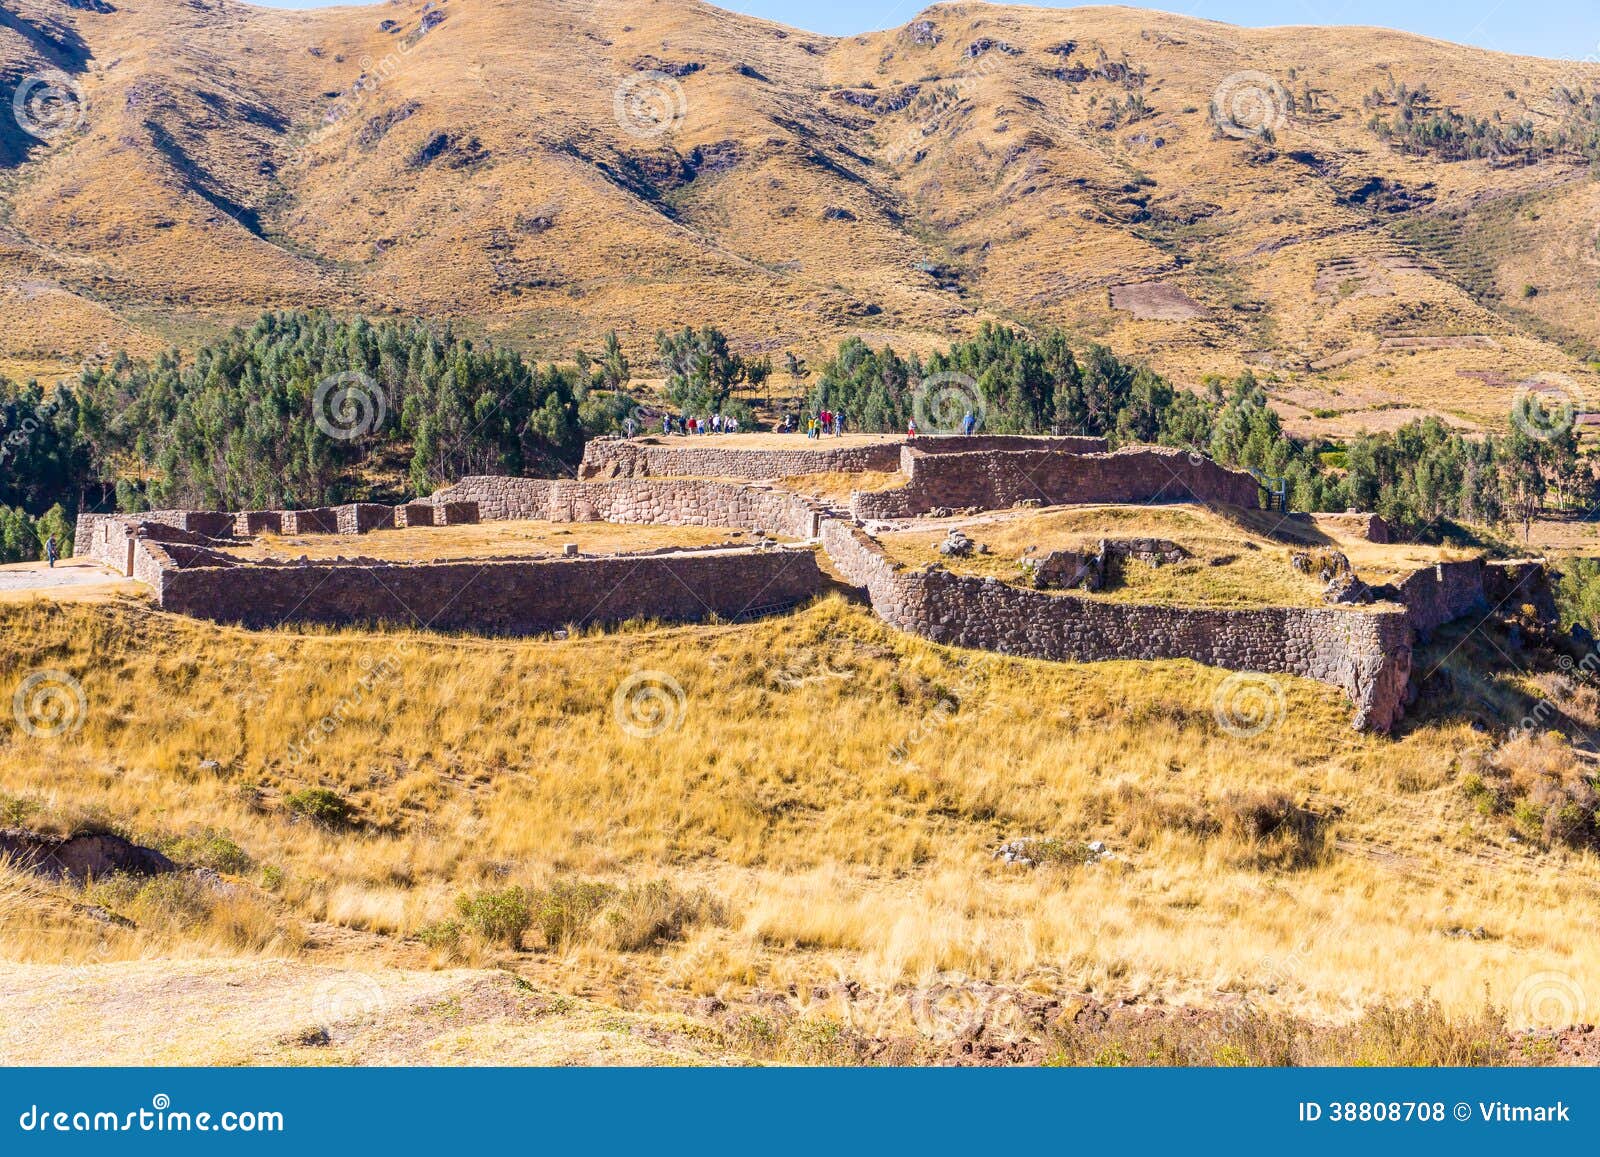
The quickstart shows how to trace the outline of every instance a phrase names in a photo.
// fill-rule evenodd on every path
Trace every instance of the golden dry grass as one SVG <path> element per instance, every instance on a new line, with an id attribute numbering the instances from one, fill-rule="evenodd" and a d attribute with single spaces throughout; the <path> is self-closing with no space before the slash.
<path id="1" fill-rule="evenodd" d="M 1346 555 L 1361 578 L 1374 583 L 1385 582 L 1449 557 L 1467 557 L 1467 552 L 1413 544 L 1382 545 L 1343 535 L 1336 537 L 1305 522 L 1265 512 L 1222 513 L 1193 505 L 1073 507 L 938 520 L 925 529 L 894 529 L 878 536 L 891 557 L 907 566 L 943 565 L 954 572 L 1018 583 L 1027 581 L 1019 561 L 1059 550 L 1095 551 L 1103 538 L 1155 537 L 1178 543 L 1194 557 L 1159 567 L 1131 561 L 1121 569 L 1117 584 L 1105 590 L 1063 596 L 1193 607 L 1324 606 L 1322 583 L 1314 576 L 1295 571 L 1289 563 L 1293 552 L 1310 547 L 1332 548 Z M 937 549 L 951 527 L 959 527 L 988 552 L 950 558 Z"/>
<path id="2" fill-rule="evenodd" d="M 847 505 L 852 493 L 881 491 L 905 486 L 905 475 L 897 471 L 893 472 L 862 471 L 850 473 L 821 473 L 784 477 L 780 483 L 784 488 L 808 496 Z"/>
<path id="3" fill-rule="evenodd" d="M 634 553 L 677 548 L 689 549 L 750 544 L 755 540 L 743 530 L 711 527 L 560 523 L 533 520 L 516 520 L 443 527 L 423 527 L 381 530 L 362 535 L 261 535 L 244 545 L 227 548 L 228 553 L 251 559 L 363 557 L 402 562 L 506 556 L 531 557 L 558 555 L 570 544 L 584 554 Z"/>
<path id="4" fill-rule="evenodd" d="M 151 920 L 131 931 L 72 916 L 70 889 L 41 905 L 14 882 L 0 899 L 9 959 L 84 961 L 292 952 L 310 928 L 347 929 L 351 957 L 428 954 L 412 937 L 454 916 L 456 897 L 482 889 L 590 880 L 620 885 L 659 879 L 713 895 L 728 914 L 656 950 L 619 951 L 597 938 L 517 953 L 473 942 L 435 959 L 506 960 L 540 984 L 641 1009 L 672 1009 L 691 996 L 860 983 L 855 1015 L 877 1032 L 913 1031 L 892 994 L 943 977 L 985 980 L 1023 991 L 1251 1004 L 1337 1021 L 1374 1000 L 1432 994 L 1463 1014 L 1490 996 L 1523 1022 L 1536 1015 L 1518 986 L 1541 972 L 1594 976 L 1595 946 L 1582 932 L 1600 877 L 1594 855 L 1513 842 L 1503 821 L 1474 810 L 1459 781 L 1493 743 L 1463 716 L 1439 715 L 1392 740 L 1351 733 L 1342 696 L 1321 684 L 1282 679 L 1282 708 L 1259 736 L 1222 731 L 1212 707 L 1226 674 L 1187 663 L 1060 665 L 949 651 L 891 631 L 858 608 L 830 599 L 784 620 L 718 628 L 631 630 L 561 641 L 501 642 L 403 634 L 251 634 L 120 607 L 3 607 L 0 685 L 47 667 L 78 679 L 88 708 L 75 734 L 40 740 L 4 723 L 0 771 L 8 806 L 36 828 L 114 822 L 139 839 L 223 831 L 251 858 L 245 910 L 189 928 Z M 1329 850 L 1296 868 L 1240 828 L 1207 823 L 1248 798 L 1283 794 L 1323 818 Z M 1006 868 L 991 858 L 999 842 L 1024 835 L 1107 841 L 1116 858 L 1088 867 Z M 327 828 L 297 817 L 286 800 L 311 786 L 336 791 L 354 806 L 355 825 Z M 637 672 L 662 691 L 666 729 L 641 733 L 660 718 L 615 694 Z M 1506 685 L 1478 695 L 1518 703 L 1515 679 L 1487 676 Z M 66 921 L 71 932 L 44 935 L 47 920 Z"/>

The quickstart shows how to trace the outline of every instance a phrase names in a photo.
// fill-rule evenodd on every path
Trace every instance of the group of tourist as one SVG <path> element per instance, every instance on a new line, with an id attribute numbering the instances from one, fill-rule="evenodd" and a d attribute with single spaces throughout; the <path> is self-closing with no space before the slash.
<path id="1" fill-rule="evenodd" d="M 738 419 L 730 415 L 713 414 L 710 418 L 698 418 L 686 415 L 674 416 L 663 413 L 660 419 L 662 435 L 735 434 L 741 429 Z M 846 429 L 846 414 L 841 410 L 824 409 L 802 421 L 791 413 L 785 415 L 776 430 L 780 433 L 793 433 L 803 430 L 809 439 L 819 439 L 825 435 L 842 436 Z M 980 419 L 969 410 L 961 423 L 962 434 L 975 435 Z M 627 437 L 634 437 L 638 428 L 635 418 L 629 416 L 623 424 Z M 913 417 L 907 424 L 907 439 L 915 439 L 918 433 L 916 421 Z"/>
<path id="2" fill-rule="evenodd" d="M 687 436 L 717 434 L 737 434 L 741 428 L 737 418 L 730 415 L 713 414 L 710 418 L 701 418 L 685 415 L 675 417 L 663 413 L 661 420 L 661 434 L 668 435 L 675 433 Z"/>
<path id="3" fill-rule="evenodd" d="M 840 436 L 845 433 L 846 421 L 844 412 L 825 409 L 809 417 L 802 423 L 792 414 L 786 414 L 778 428 L 778 433 L 792 433 L 803 429 L 808 438 L 817 439 L 825 435 Z"/>

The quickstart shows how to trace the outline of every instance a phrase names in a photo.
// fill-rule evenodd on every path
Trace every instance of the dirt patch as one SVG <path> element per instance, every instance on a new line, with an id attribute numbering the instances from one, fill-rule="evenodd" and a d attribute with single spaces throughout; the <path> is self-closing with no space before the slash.
<path id="1" fill-rule="evenodd" d="M 1130 313 L 1139 320 L 1182 321 L 1202 319 L 1208 316 L 1205 308 L 1175 286 L 1161 283 L 1149 283 L 1117 286 L 1110 288 L 1110 304 L 1113 309 Z"/>

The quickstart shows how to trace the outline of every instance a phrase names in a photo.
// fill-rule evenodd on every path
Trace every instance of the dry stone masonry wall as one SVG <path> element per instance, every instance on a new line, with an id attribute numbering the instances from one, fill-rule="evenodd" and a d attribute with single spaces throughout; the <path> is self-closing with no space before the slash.
<path id="1" fill-rule="evenodd" d="M 859 445 L 828 446 L 826 438 L 816 444 L 795 434 L 795 448 L 782 450 L 740 449 L 738 435 L 725 437 L 709 436 L 704 442 L 694 437 L 632 440 L 600 439 L 587 443 L 579 473 L 580 479 L 687 477 L 759 480 L 823 473 L 892 472 L 901 469 L 901 443 L 888 441 Z M 1032 438 L 999 436 L 921 437 L 913 443 L 921 453 L 932 455 L 1006 449 L 1015 450 L 1022 444 L 1036 451 L 1058 454 L 1104 452 L 1105 439 L 1080 437 Z"/>
<path id="2" fill-rule="evenodd" d="M 1553 610 L 1542 563 L 1450 562 L 1422 570 L 1378 592 L 1385 602 L 1364 607 L 1289 607 L 1225 610 L 1138 605 L 1045 592 L 933 568 L 903 568 L 891 560 L 858 519 L 909 518 L 941 508 L 1003 509 L 1032 499 L 1046 505 L 1186 501 L 1253 508 L 1260 500 L 1255 478 L 1180 451 L 1141 446 L 1107 454 L 1099 440 L 972 438 L 770 452 L 615 441 L 589 444 L 582 481 L 477 476 L 402 507 L 357 504 L 309 511 L 193 512 L 80 516 L 75 551 L 149 584 L 166 610 L 260 627 L 286 622 L 383 623 L 505 634 L 538 633 L 568 625 L 644 618 L 677 621 L 747 617 L 802 603 L 828 586 L 812 549 L 706 550 L 600 558 L 471 560 L 392 564 L 368 559 L 251 563 L 212 548 L 219 538 L 273 532 L 359 534 L 385 527 L 452 525 L 481 519 L 737 527 L 790 538 L 819 540 L 836 571 L 866 593 L 875 612 L 891 625 L 939 643 L 1059 661 L 1188 659 L 1223 668 L 1306 677 L 1340 687 L 1352 698 L 1357 727 L 1387 731 L 1404 713 L 1416 633 L 1509 603 Z M 907 477 L 904 488 L 853 495 L 854 519 L 796 494 L 769 486 L 655 475 L 670 471 L 731 477 L 896 469 Z M 1366 527 L 1375 541 L 1385 530 L 1379 522 Z"/>
<path id="3" fill-rule="evenodd" d="M 437 493 L 431 501 L 444 504 L 466 500 L 477 504 L 485 519 L 533 520 L 731 527 L 758 530 L 785 537 L 810 539 L 816 536 L 821 510 L 802 496 L 765 487 L 691 479 L 652 479 L 630 478 L 589 483 L 556 480 L 474 476 Z"/>
<path id="4" fill-rule="evenodd" d="M 1032 591 L 993 580 L 960 576 L 944 571 L 899 568 L 861 528 L 836 519 L 825 524 L 822 539 L 831 559 L 850 582 L 867 589 L 874 611 L 891 625 L 940 643 L 1036 658 L 1069 661 L 1188 659 L 1216 667 L 1300 676 L 1341 687 L 1356 707 L 1356 727 L 1388 731 L 1402 714 L 1410 675 L 1412 630 L 1405 611 L 1397 608 L 1362 611 L 1327 608 L 1265 608 L 1257 610 L 1209 610 L 1127 604 Z"/>
<path id="5" fill-rule="evenodd" d="M 676 622 L 748 618 L 795 606 L 819 594 L 827 582 L 811 549 L 773 549 L 567 560 L 494 559 L 418 564 L 328 562 L 324 563 L 172 566 L 163 573 L 159 593 L 163 609 L 216 621 L 264 628 L 288 622 L 395 624 L 409 627 L 513 635 L 542 633 L 569 626 L 655 619 Z M 216 562 L 201 556 L 190 556 L 192 563 Z"/>
<path id="6" fill-rule="evenodd" d="M 1037 450 L 925 454 L 919 445 L 906 444 L 903 451 L 907 484 L 902 488 L 852 494 L 851 509 L 859 520 L 881 520 L 914 517 L 941 509 L 1003 509 L 1026 501 L 1049 505 L 1113 503 L 1191 502 L 1259 508 L 1261 490 L 1250 474 L 1227 469 L 1203 457 L 1170 448 L 1132 447 L 1109 453 L 1064 454 Z"/>

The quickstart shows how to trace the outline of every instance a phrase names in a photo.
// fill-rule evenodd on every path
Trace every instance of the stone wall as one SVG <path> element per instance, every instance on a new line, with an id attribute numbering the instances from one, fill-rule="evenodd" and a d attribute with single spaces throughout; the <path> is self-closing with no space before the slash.
<path id="1" fill-rule="evenodd" d="M 571 522 L 599 521 L 626 524 L 686 525 L 745 528 L 793 538 L 815 538 L 821 511 L 804 497 L 766 487 L 692 479 L 653 479 L 631 478 L 586 483 L 561 480 L 474 476 L 436 493 L 430 501 L 438 505 L 466 501 L 477 503 L 484 519 Z"/>
<path id="2" fill-rule="evenodd" d="M 480 523 L 481 518 L 478 503 L 471 501 L 456 501 L 436 503 L 437 520 L 435 524 L 450 526 Z"/>
<path id="3" fill-rule="evenodd" d="M 128 544 L 133 537 L 136 523 L 126 516 L 80 513 L 76 520 L 73 545 L 73 557 L 92 559 L 126 576 L 131 572 Z"/>
<path id="4" fill-rule="evenodd" d="M 141 521 L 168 525 L 179 529 L 213 538 L 226 538 L 232 535 L 236 517 L 232 512 L 167 510 L 142 512 L 137 516 Z"/>
<path id="5" fill-rule="evenodd" d="M 655 437 L 593 440 L 586 445 L 578 477 L 585 480 L 654 477 L 689 477 L 761 480 L 820 473 L 892 472 L 901 468 L 901 439 L 856 445 L 831 444 L 830 439 L 810 440 L 798 434 L 792 436 L 793 446 L 773 451 L 740 447 L 740 435 L 696 437 Z M 1081 437 L 935 436 L 916 438 L 913 443 L 924 454 L 1028 449 L 1040 452 L 1075 453 L 1104 452 L 1105 439 Z"/>
<path id="6" fill-rule="evenodd" d="M 866 588 L 874 611 L 889 624 L 939 643 L 1058 661 L 1187 659 L 1221 668 L 1301 676 L 1338 686 L 1351 697 L 1358 729 L 1389 730 L 1402 714 L 1410 675 L 1412 630 L 1405 612 L 1397 609 L 1269 608 L 1254 610 L 1215 610 L 1136 605 L 1033 591 L 989 579 L 959 576 L 943 570 L 911 570 L 897 567 L 859 527 L 833 519 L 823 526 L 822 542 L 836 568 L 852 583 Z"/>
<path id="7" fill-rule="evenodd" d="M 295 510 L 286 510 L 279 512 L 281 532 L 285 535 L 337 534 L 340 528 L 340 516 L 335 508 L 310 508 Z"/>
<path id="8" fill-rule="evenodd" d="M 1172 448 L 1128 447 L 1109 454 L 1068 454 L 1046 451 L 1014 451 L 926 454 L 909 444 L 904 450 L 907 485 L 897 489 L 852 494 L 851 507 L 856 517 L 864 520 L 915 517 L 937 509 L 1004 509 L 1028 500 L 1047 505 L 1117 503 L 1192 502 L 1259 508 L 1259 486 L 1249 473 L 1226 469 L 1203 457 Z"/>
<path id="9" fill-rule="evenodd" d="M 76 522 L 73 557 L 93 559 L 123 575 L 146 583 L 159 591 L 163 566 L 170 565 L 168 557 L 160 548 L 164 543 L 183 544 L 196 550 L 213 541 L 210 536 L 178 527 L 168 522 L 147 519 L 147 515 L 118 515 L 80 514 Z"/>
<path id="10" fill-rule="evenodd" d="M 1106 438 L 1079 436 L 1064 436 L 1058 437 L 1011 435 L 951 435 L 947 436 L 931 435 L 908 440 L 902 443 L 902 448 L 912 448 L 918 453 L 928 455 L 956 454 L 986 452 L 1010 452 L 1031 451 L 1061 454 L 1094 454 L 1107 452 L 1108 444 Z"/>
<path id="11" fill-rule="evenodd" d="M 549 520 L 552 496 L 557 480 L 500 476 L 469 476 L 456 483 L 438 491 L 424 503 L 417 503 L 412 506 L 437 506 L 460 501 L 472 501 L 478 505 L 483 519 L 494 521 L 517 520 Z M 397 508 L 397 521 L 411 518 L 411 506 Z M 419 510 L 416 517 L 433 517 L 432 513 Z"/>
<path id="12" fill-rule="evenodd" d="M 899 469 L 898 444 L 891 442 L 831 447 L 794 434 L 795 448 L 780 450 L 739 449 L 739 435 L 713 436 L 703 438 L 689 437 L 666 439 L 600 439 L 587 442 L 579 472 L 580 480 L 657 477 L 688 477 L 766 480 L 799 474 L 872 471 L 887 472 Z"/>
<path id="13" fill-rule="evenodd" d="M 163 609 L 211 620 L 261 628 L 302 621 L 338 625 L 384 623 L 423 628 L 511 635 L 540 633 L 564 627 L 645 619 L 681 622 L 755 617 L 802 603 L 823 590 L 827 582 L 812 550 L 771 549 L 568 560 L 491 560 L 414 564 L 307 562 L 289 564 L 171 565 L 160 578 L 158 593 Z M 204 552 L 181 558 L 175 549 L 171 562 L 207 563 Z"/>
<path id="14" fill-rule="evenodd" d="M 248 537 L 266 533 L 281 534 L 283 529 L 283 511 L 248 511 L 237 513 L 235 520 L 235 535 L 239 537 Z"/>
<path id="15" fill-rule="evenodd" d="M 351 535 L 365 534 L 371 531 L 395 526 L 395 511 L 393 507 L 374 503 L 351 503 L 336 508 L 338 534 Z"/>
<path id="16" fill-rule="evenodd" d="M 1341 513 L 1316 513 L 1293 516 L 1309 521 L 1319 530 L 1333 536 L 1353 537 L 1380 544 L 1393 543 L 1392 531 L 1386 521 L 1378 514 L 1365 512 L 1345 512 Z"/>
<path id="17" fill-rule="evenodd" d="M 392 509 L 392 525 L 398 528 L 406 528 L 437 525 L 439 517 L 439 506 L 429 502 L 418 502 L 400 505 Z"/>
<path id="18" fill-rule="evenodd" d="M 1411 624 L 1419 632 L 1428 633 L 1447 623 L 1472 613 L 1487 613 L 1489 609 L 1485 588 L 1485 565 L 1479 560 L 1442 563 L 1416 571 L 1394 586 L 1375 593 L 1385 595 L 1392 589 L 1407 610 Z"/>

